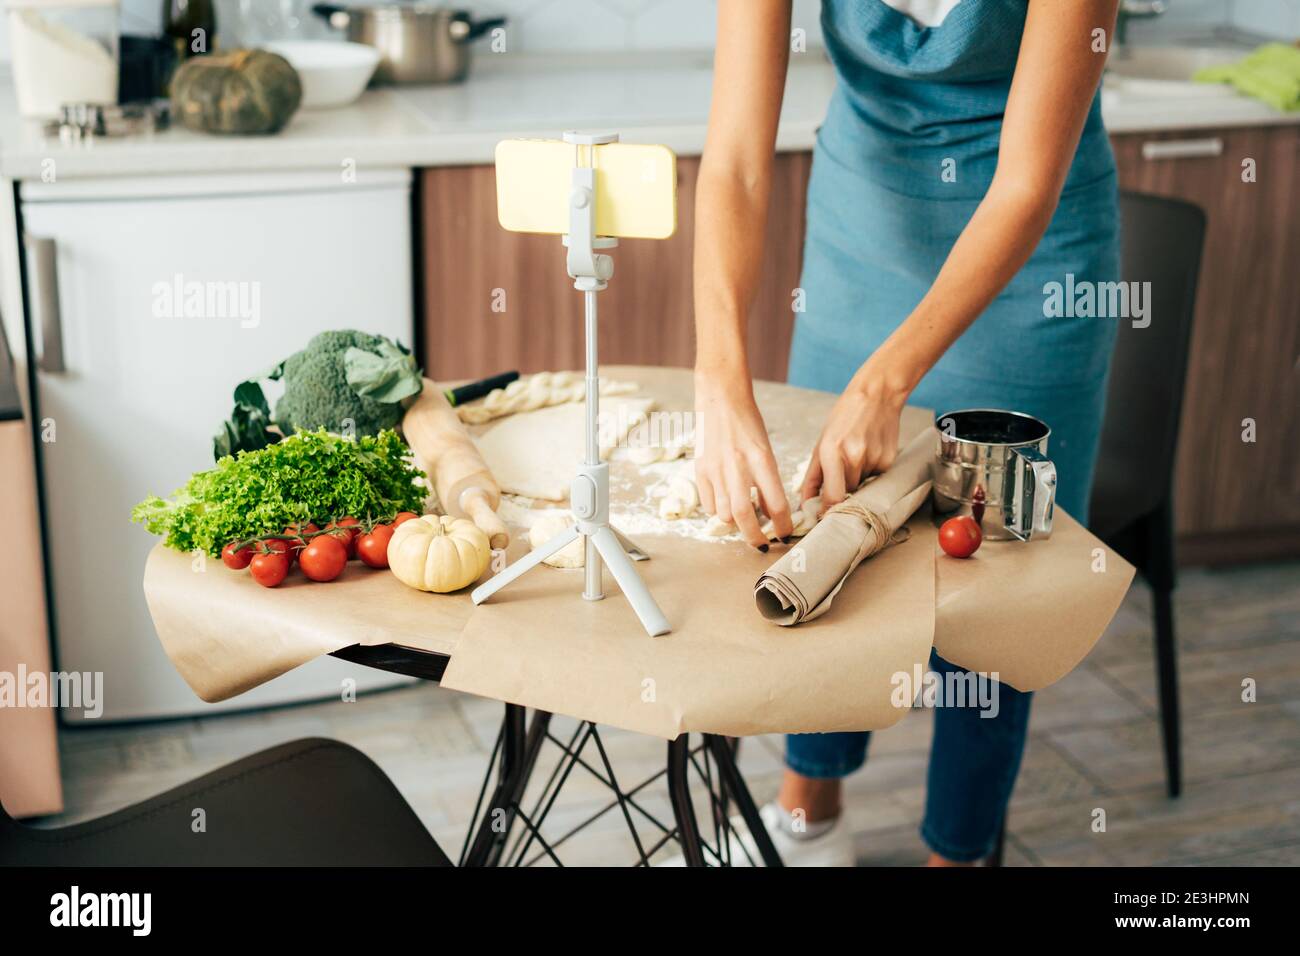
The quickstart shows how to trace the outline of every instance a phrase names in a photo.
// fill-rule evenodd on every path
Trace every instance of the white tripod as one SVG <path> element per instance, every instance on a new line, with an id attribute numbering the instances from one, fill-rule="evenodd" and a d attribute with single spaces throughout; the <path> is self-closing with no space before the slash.
<path id="1" fill-rule="evenodd" d="M 473 603 L 479 604 L 581 536 L 585 542 L 585 566 L 584 599 L 593 601 L 603 599 L 602 567 L 606 564 L 647 632 L 654 637 L 670 632 L 669 623 L 635 568 L 633 561 L 649 557 L 609 524 L 609 496 L 608 465 L 600 461 L 597 293 L 605 289 L 613 273 L 613 258 L 594 250 L 616 247 L 617 238 L 595 236 L 596 171 L 592 165 L 593 146 L 619 141 L 617 134 L 586 135 L 567 131 L 562 139 L 575 146 L 576 159 L 572 174 L 569 201 L 570 233 L 562 238 L 567 248 L 567 269 L 576 289 L 584 293 L 586 345 L 586 436 L 585 459 L 570 487 L 570 505 L 577 522 L 471 592 Z"/>

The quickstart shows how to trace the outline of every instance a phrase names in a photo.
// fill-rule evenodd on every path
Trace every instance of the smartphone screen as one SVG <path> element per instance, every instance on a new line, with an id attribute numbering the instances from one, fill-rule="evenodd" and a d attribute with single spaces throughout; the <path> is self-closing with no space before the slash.
<path id="1" fill-rule="evenodd" d="M 569 231 L 569 196 L 572 170 L 578 163 L 579 150 L 590 153 L 596 174 L 596 233 L 604 237 L 665 239 L 676 230 L 676 181 L 675 154 L 665 146 L 615 143 L 586 147 L 557 141 L 516 139 L 499 142 L 495 154 L 499 223 L 509 231 L 562 235 Z"/>

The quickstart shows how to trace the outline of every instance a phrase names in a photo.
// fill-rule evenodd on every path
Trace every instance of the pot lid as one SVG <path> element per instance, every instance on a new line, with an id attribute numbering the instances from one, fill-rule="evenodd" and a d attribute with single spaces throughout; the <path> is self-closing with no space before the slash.
<path id="1" fill-rule="evenodd" d="M 351 13 L 363 13 L 385 19 L 393 19 L 405 17 L 444 17 L 469 18 L 469 12 L 451 7 L 429 0 L 414 0 L 414 2 L 403 2 L 392 0 L 392 2 L 384 2 L 345 4 L 342 8 Z"/>

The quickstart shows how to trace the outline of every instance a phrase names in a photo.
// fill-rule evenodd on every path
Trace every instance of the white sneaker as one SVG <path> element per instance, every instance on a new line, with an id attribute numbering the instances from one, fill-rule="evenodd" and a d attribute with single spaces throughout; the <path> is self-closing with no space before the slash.
<path id="1" fill-rule="evenodd" d="M 842 812 L 828 829 L 814 837 L 802 838 L 792 834 L 781 824 L 785 813 L 774 802 L 760 808 L 759 814 L 776 850 L 787 867 L 851 867 L 856 866 L 850 830 Z M 761 856 L 741 816 L 732 816 L 731 821 L 732 831 L 729 842 L 730 858 L 733 866 L 745 867 L 761 863 Z M 680 867 L 685 865 L 684 857 L 679 854 L 655 866 Z M 717 863 L 706 852 L 706 859 L 710 864 Z"/>

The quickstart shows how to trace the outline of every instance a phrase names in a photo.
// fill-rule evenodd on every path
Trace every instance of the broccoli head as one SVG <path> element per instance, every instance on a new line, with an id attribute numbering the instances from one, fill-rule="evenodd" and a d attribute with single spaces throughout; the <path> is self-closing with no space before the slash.
<path id="1" fill-rule="evenodd" d="M 286 434 L 300 430 L 313 431 L 322 427 L 331 432 L 343 432 L 350 421 L 354 435 L 373 435 L 385 429 L 397 427 L 404 413 L 400 401 L 383 401 L 366 394 L 360 394 L 349 381 L 349 349 L 384 358 L 408 359 L 418 382 L 419 373 L 411 356 L 383 337 L 353 330 L 323 331 L 309 341 L 305 348 L 284 361 L 282 368 L 285 391 L 275 408 L 275 420 Z"/>
<path id="2" fill-rule="evenodd" d="M 279 436 L 269 428 L 273 423 L 284 435 L 321 429 L 357 437 L 375 435 L 400 424 L 403 414 L 402 400 L 421 391 L 421 372 L 410 352 L 387 338 L 354 330 L 325 331 L 312 338 L 305 347 L 268 372 L 241 384 L 235 390 L 235 411 L 214 438 L 214 459 L 242 450 L 252 450 L 278 440 Z M 284 392 L 271 416 L 258 378 L 283 379 Z"/>

